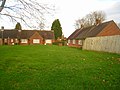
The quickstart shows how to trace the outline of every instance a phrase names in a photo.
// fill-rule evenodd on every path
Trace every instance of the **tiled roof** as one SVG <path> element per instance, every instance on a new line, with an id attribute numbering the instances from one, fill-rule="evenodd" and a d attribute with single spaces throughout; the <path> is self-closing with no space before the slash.
<path id="1" fill-rule="evenodd" d="M 16 30 L 3 30 L 5 31 L 0 31 L 0 38 L 3 38 L 1 37 L 6 38 L 17 38 L 18 34 L 18 31 Z"/>
<path id="2" fill-rule="evenodd" d="M 94 37 L 98 35 L 109 23 L 113 22 L 114 21 L 110 21 L 108 22 L 102 23 L 98 25 L 95 25 L 88 27 L 76 30 L 76 31 L 71 34 L 68 38 L 69 39 L 85 39 L 87 37 Z"/>
<path id="3" fill-rule="evenodd" d="M 41 36 L 46 39 L 54 39 L 54 32 L 52 31 L 38 31 Z"/>
<path id="4" fill-rule="evenodd" d="M 54 32 L 52 31 L 47 31 L 33 30 L 21 30 L 21 32 L 18 31 L 20 30 L 8 30 L 6 29 L 2 32 L 0 29 L 0 38 L 3 38 L 1 37 L 6 38 L 17 38 L 28 39 L 36 32 L 37 32 L 45 39 L 54 39 Z"/>
<path id="5" fill-rule="evenodd" d="M 79 34 L 80 30 L 78 29 L 74 31 L 68 38 L 68 39 L 72 39 L 77 38 L 75 37 Z"/>
<path id="6" fill-rule="evenodd" d="M 83 28 L 83 29 L 79 31 L 81 31 L 78 35 L 78 36 L 74 38 L 78 39 L 83 39 L 87 37 L 88 35 L 88 33 L 90 33 L 94 27 L 95 26 L 90 26 L 92 27 Z"/>
<path id="7" fill-rule="evenodd" d="M 28 39 L 37 31 L 35 30 L 22 30 L 20 34 L 20 38 L 27 39 Z"/>

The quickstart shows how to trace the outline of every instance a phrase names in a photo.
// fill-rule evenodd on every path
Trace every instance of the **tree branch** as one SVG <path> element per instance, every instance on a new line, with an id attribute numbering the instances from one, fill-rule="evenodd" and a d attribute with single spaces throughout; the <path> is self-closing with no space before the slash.
<path id="1" fill-rule="evenodd" d="M 3 6 L 5 7 L 1 9 L 4 9 L 4 11 L 0 13 L 1 16 L 4 16 L 2 15 L 9 17 L 11 20 L 12 18 L 12 21 L 18 22 L 18 20 L 19 20 L 23 21 L 26 25 L 30 27 L 34 27 L 35 25 L 35 23 L 39 25 L 41 21 L 41 19 L 43 20 L 44 18 L 42 17 L 46 14 L 51 14 L 51 11 L 55 10 L 51 8 L 48 8 L 50 7 L 46 4 L 42 4 L 37 2 L 38 1 L 32 0 L 26 0 L 28 1 L 24 0 L 18 0 L 16 1 L 17 3 L 18 4 L 14 3 L 13 5 L 9 6 Z M 32 22 L 33 20 L 34 24 L 32 24 L 31 20 Z M 14 0 L 13 2 L 15 2 Z"/>

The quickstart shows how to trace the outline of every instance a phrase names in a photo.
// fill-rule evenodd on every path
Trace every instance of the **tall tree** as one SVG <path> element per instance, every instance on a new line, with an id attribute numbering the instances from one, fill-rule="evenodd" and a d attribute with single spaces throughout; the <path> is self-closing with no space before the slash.
<path id="1" fill-rule="evenodd" d="M 57 19 L 53 21 L 51 28 L 51 30 L 54 30 L 55 39 L 61 38 L 62 36 L 62 29 L 59 19 Z"/>
<path id="2" fill-rule="evenodd" d="M 35 26 L 39 26 L 41 19 L 41 17 L 42 19 L 44 15 L 48 14 L 52 14 L 52 13 L 54 10 L 54 6 L 49 4 L 41 3 L 40 4 L 40 0 L 0 0 L 0 18 L 3 18 L 3 20 L 6 16 L 10 21 L 14 22 L 18 22 L 19 21 L 20 23 L 20 20 L 23 24 L 29 26 L 27 27 L 35 28 L 39 28 Z"/>
<path id="3" fill-rule="evenodd" d="M 86 15 L 86 16 L 82 18 L 75 21 L 75 28 L 78 29 L 82 27 L 80 26 L 88 27 L 93 25 L 96 24 L 96 21 L 102 22 L 101 23 L 105 20 L 106 16 L 105 12 L 101 11 L 95 11 L 91 13 Z"/>
<path id="4" fill-rule="evenodd" d="M 22 29 L 21 25 L 18 21 L 15 27 L 16 30 L 22 30 Z"/>

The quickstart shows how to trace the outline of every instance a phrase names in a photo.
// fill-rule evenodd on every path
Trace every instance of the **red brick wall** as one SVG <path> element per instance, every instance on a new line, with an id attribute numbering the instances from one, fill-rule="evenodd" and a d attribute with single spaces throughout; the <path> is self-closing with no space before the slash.
<path id="1" fill-rule="evenodd" d="M 9 45 L 14 45 L 19 43 L 17 42 L 16 43 L 16 40 L 17 39 L 18 42 L 18 40 L 16 37 L 16 39 L 15 38 L 13 39 L 9 39 L 11 38 L 7 39 L 8 46 Z"/>
<path id="2" fill-rule="evenodd" d="M 40 44 L 44 44 L 44 40 L 43 39 L 37 31 L 36 33 L 33 33 L 35 34 L 31 36 L 29 40 L 29 44 L 34 44 L 33 41 L 33 39 L 39 39 L 40 41 L 39 45 Z"/>
<path id="3" fill-rule="evenodd" d="M 2 45 L 2 39 L 0 37 L 0 45 Z"/>
<path id="4" fill-rule="evenodd" d="M 3 41 L 3 45 L 13 45 L 18 44 L 15 39 L 15 38 L 11 39 L 12 38 L 4 38 Z M 0 39 L 0 45 L 2 45 L 2 39 Z M 17 39 L 18 38 L 16 38 L 16 39 Z"/>
<path id="5" fill-rule="evenodd" d="M 38 32 L 35 32 L 28 40 L 27 38 L 28 42 L 26 43 L 21 43 L 21 40 L 19 40 L 17 38 L 12 38 L 14 39 L 8 38 L 4 38 L 3 42 L 3 46 L 4 44 L 9 45 L 16 45 L 14 44 L 22 45 L 26 45 L 39 44 L 45 44 L 45 40 L 42 38 Z M 33 39 L 39 39 L 40 41 L 40 43 L 33 43 Z M 0 45 L 2 45 L 2 39 L 0 37 Z M 51 39 L 53 44 L 54 41 L 55 43 L 55 40 L 53 39 Z M 17 43 L 16 40 L 16 39 L 19 41 Z M 21 37 L 21 39 L 22 39 L 22 38 Z M 24 39 L 24 38 L 23 37 L 23 39 Z"/>
<path id="6" fill-rule="evenodd" d="M 116 35 L 120 35 L 120 30 L 117 25 L 113 22 L 111 22 L 108 26 L 101 31 L 97 36 L 109 36 Z"/>
<path id="7" fill-rule="evenodd" d="M 75 44 L 73 44 L 73 40 L 70 40 L 70 43 L 68 43 L 69 48 L 70 47 L 74 47 L 81 48 L 82 46 L 78 44 L 78 41 L 80 40 L 75 40 Z"/>

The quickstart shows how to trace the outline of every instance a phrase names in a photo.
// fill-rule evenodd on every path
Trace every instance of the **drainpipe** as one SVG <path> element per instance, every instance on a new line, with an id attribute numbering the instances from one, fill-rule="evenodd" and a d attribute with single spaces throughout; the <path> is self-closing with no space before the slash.
<path id="1" fill-rule="evenodd" d="M 2 25 L 1 29 L 2 37 L 2 46 L 4 43 L 4 32 L 3 34 L 4 30 L 4 27 Z"/>
<path id="2" fill-rule="evenodd" d="M 18 30 L 19 34 L 19 40 L 18 38 L 19 44 L 20 46 L 21 42 L 21 30 Z"/>

